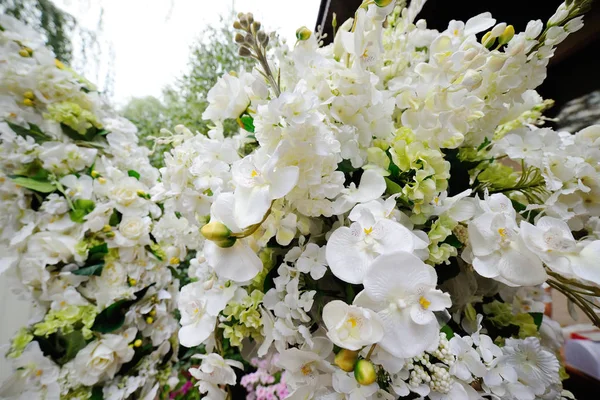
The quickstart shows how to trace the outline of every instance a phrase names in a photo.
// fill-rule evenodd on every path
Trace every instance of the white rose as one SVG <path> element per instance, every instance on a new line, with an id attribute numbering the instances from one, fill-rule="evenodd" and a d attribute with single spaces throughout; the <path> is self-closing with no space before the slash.
<path id="1" fill-rule="evenodd" d="M 102 380 L 108 379 L 112 379 L 121 365 L 132 360 L 135 351 L 128 346 L 128 341 L 125 337 L 118 335 L 106 334 L 101 340 L 92 342 L 79 352 L 74 360 L 74 369 L 78 379 L 81 383 L 87 386 L 91 386 Z M 125 335 L 131 339 L 136 337 L 133 333 Z"/>
<path id="2" fill-rule="evenodd" d="M 150 230 L 151 220 L 148 216 L 142 218 L 134 217 L 124 217 L 119 225 L 118 232 L 115 232 L 115 242 L 118 246 L 125 247 L 129 247 L 137 245 L 137 244 L 144 245 L 149 243 L 149 237 L 148 235 Z"/>

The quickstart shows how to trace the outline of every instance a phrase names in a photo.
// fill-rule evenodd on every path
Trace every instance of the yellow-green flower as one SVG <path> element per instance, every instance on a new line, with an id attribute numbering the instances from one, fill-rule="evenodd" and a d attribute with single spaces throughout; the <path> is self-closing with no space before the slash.
<path id="1" fill-rule="evenodd" d="M 34 337 L 31 333 L 27 328 L 21 328 L 17 334 L 12 338 L 10 350 L 7 356 L 11 358 L 16 358 L 20 356 L 24 350 L 27 345 L 32 341 Z"/>
<path id="2" fill-rule="evenodd" d="M 33 326 L 35 336 L 42 336 L 46 337 L 60 330 L 63 334 L 67 334 L 73 331 L 81 325 L 81 331 L 84 338 L 89 340 L 93 335 L 91 329 L 98 312 L 95 306 L 91 305 L 78 306 L 72 305 L 68 305 L 58 310 L 51 310 L 45 317 L 43 321 L 38 323 Z"/>
<path id="3" fill-rule="evenodd" d="M 80 134 L 85 135 L 88 129 L 93 127 L 102 128 L 102 124 L 98 120 L 95 114 L 76 103 L 68 101 L 51 104 L 48 107 L 48 112 L 43 114 L 44 118 L 58 122 L 68 126 Z"/>

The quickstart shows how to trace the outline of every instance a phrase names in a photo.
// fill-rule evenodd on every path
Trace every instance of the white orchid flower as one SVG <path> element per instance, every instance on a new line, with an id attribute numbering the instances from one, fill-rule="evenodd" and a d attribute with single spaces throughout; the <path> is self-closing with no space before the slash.
<path id="1" fill-rule="evenodd" d="M 384 336 L 378 344 L 385 350 L 396 357 L 405 358 L 413 357 L 428 349 L 435 348 L 439 342 L 439 324 L 433 312 L 444 310 L 451 306 L 450 296 L 436 289 L 437 281 L 437 275 L 434 268 L 426 264 L 414 255 L 404 251 L 400 251 L 379 256 L 374 262 L 369 272 L 365 277 L 363 283 L 365 288 L 354 301 L 354 305 L 371 309 L 377 312 L 384 325 Z"/>
<path id="2" fill-rule="evenodd" d="M 398 251 L 412 252 L 417 248 L 426 247 L 426 244 L 407 228 L 400 224 L 388 219 L 381 219 L 376 221 L 371 213 L 365 210 L 358 221 L 354 222 L 350 227 L 341 227 L 333 232 L 328 242 L 326 253 L 327 261 L 334 275 L 345 282 L 356 284 L 362 283 L 374 260 L 378 255 Z"/>
<path id="3" fill-rule="evenodd" d="M 271 206 L 272 201 L 283 197 L 291 191 L 297 183 L 300 169 L 296 166 L 277 166 L 277 155 L 268 159 L 262 158 L 258 152 L 233 164 L 232 169 L 232 177 L 236 186 L 235 193 L 235 205 L 233 213 L 238 226 L 242 229 L 261 222 Z"/>
<path id="4" fill-rule="evenodd" d="M 376 343 L 382 338 L 384 333 L 382 323 L 379 317 L 374 311 L 364 308 L 349 305 L 339 300 L 335 300 L 326 304 L 323 310 L 323 321 L 328 330 L 327 335 L 333 343 L 342 348 L 355 351 L 361 349 L 362 347 Z"/>

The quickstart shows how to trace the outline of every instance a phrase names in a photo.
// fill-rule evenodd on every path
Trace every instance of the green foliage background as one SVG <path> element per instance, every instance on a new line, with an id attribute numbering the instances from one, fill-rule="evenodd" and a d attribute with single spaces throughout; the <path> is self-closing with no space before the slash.
<path id="1" fill-rule="evenodd" d="M 242 69 L 250 70 L 254 63 L 251 59 L 239 57 L 238 53 L 238 45 L 234 42 L 233 16 L 222 20 L 218 26 L 208 26 L 204 29 L 195 43 L 191 46 L 187 72 L 177 79 L 173 85 L 164 88 L 161 100 L 154 97 L 134 98 L 123 108 L 122 114 L 137 126 L 142 143 L 153 149 L 154 141 L 148 137 L 159 136 L 161 128 L 171 129 L 176 125 L 183 124 L 193 132 L 206 134 L 209 129 L 207 122 L 202 120 L 202 115 L 208 104 L 206 100 L 207 93 L 224 73 Z M 150 161 L 157 167 L 163 166 L 163 153 L 169 150 L 169 145 L 157 145 Z M 225 121 L 224 130 L 226 136 L 236 132 L 238 128 L 236 121 Z"/>

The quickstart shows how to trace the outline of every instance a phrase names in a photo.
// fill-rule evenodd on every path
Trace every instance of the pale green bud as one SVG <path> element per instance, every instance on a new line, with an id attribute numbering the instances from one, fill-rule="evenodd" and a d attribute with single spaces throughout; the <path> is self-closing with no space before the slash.
<path id="1" fill-rule="evenodd" d="M 345 349 L 341 349 L 336 355 L 334 361 L 335 365 L 336 365 L 341 369 L 346 372 L 353 372 L 358 356 L 359 351 L 352 351 Z"/>
<path id="2" fill-rule="evenodd" d="M 214 241 L 220 241 L 225 240 L 230 238 L 232 232 L 226 225 L 217 221 L 208 223 L 201 228 L 201 233 L 207 240 Z"/>
<path id="3" fill-rule="evenodd" d="M 305 26 L 303 26 L 296 31 L 296 36 L 299 41 L 303 41 L 307 40 L 311 37 L 312 33 L 312 31 Z"/>
<path id="4" fill-rule="evenodd" d="M 386 7 L 391 4 L 394 0 L 374 0 L 375 4 L 379 7 Z"/>
<path id="5" fill-rule="evenodd" d="M 354 375 L 358 383 L 362 385 L 370 385 L 374 383 L 377 378 L 377 374 L 375 370 L 374 365 L 369 361 L 364 359 L 360 359 L 356 364 L 354 368 Z"/>
<path id="6" fill-rule="evenodd" d="M 515 30 L 513 25 L 508 25 L 505 29 L 503 33 L 499 36 L 499 44 L 502 45 L 507 44 L 513 38 L 515 34 Z"/>

